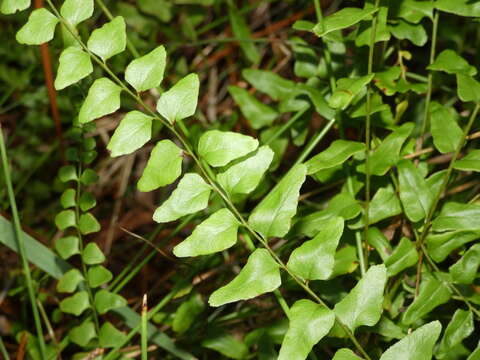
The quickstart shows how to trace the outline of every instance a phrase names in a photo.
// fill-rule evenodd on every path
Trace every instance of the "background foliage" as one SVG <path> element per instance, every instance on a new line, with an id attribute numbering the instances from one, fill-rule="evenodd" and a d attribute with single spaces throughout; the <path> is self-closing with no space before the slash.
<path id="1" fill-rule="evenodd" d="M 1 280 L 0 307 L 0 355 L 6 359 L 230 358 L 235 359 L 480 359 L 478 331 L 479 307 L 480 226 L 478 124 L 480 84 L 477 80 L 480 2 L 473 0 L 260 1 L 184 0 L 149 0 L 127 1 L 79 0 L 54 1 L 4 0 L 0 4 L 0 89 L 1 152 L 0 203 Z"/>

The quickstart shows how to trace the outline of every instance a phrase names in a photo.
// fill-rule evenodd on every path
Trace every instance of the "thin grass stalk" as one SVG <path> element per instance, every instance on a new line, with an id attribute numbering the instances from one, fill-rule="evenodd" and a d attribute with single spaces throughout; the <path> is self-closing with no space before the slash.
<path id="1" fill-rule="evenodd" d="M 148 321 L 156 314 L 173 299 L 178 292 L 187 284 L 190 277 L 186 277 L 185 280 L 180 283 L 166 295 L 163 298 L 158 304 L 149 311 L 147 313 L 145 316 Z M 124 340 L 115 347 L 107 354 L 105 356 L 102 360 L 112 360 L 116 358 L 119 353 L 119 350 L 127 344 L 137 333 L 141 331 L 142 323 L 142 318 L 140 323 L 128 333 Z"/>
<path id="2" fill-rule="evenodd" d="M 46 353 L 46 349 L 40 316 L 36 301 L 35 292 L 27 257 L 24 241 L 21 228 L 20 219 L 16 203 L 10 172 L 9 162 L 4 139 L 2 126 L 0 122 L 0 152 L 3 171 L 13 220 L 15 235 L 21 259 L 24 274 L 27 286 L 29 300 L 31 304 L 34 322 L 38 339 L 39 347 L 39 352 L 41 360 L 47 360 Z"/>
<path id="3" fill-rule="evenodd" d="M 306 159 L 314 149 L 317 145 L 325 136 L 334 124 L 335 122 L 335 118 L 333 118 L 326 124 L 322 130 L 322 131 L 315 135 L 315 137 L 309 142 L 304 150 L 296 161 L 294 165 L 300 164 L 301 163 L 306 160 Z"/>
<path id="4" fill-rule="evenodd" d="M 147 318 L 148 309 L 147 300 L 147 296 L 145 293 L 143 299 L 142 303 L 141 320 L 141 359 L 143 360 L 147 360 L 148 358 L 148 339 Z"/>
<path id="5" fill-rule="evenodd" d="M 2 336 L 0 336 L 0 353 L 3 357 L 6 360 L 10 360 L 10 357 L 7 351 L 3 341 Z"/>
<path id="6" fill-rule="evenodd" d="M 366 178 L 365 185 L 365 193 L 364 234 L 364 243 L 363 245 L 364 249 L 363 253 L 364 263 L 364 269 L 368 268 L 368 251 L 367 236 L 369 228 L 369 212 L 371 196 L 370 151 L 371 153 L 371 119 L 372 97 L 373 90 L 371 84 L 367 84 L 366 113 L 366 123 L 365 140 L 366 144 L 365 159 L 365 173 Z M 375 47 L 376 34 L 378 18 L 378 12 L 380 0 L 375 0 L 375 12 L 372 19 L 371 33 L 369 46 L 368 65 L 367 75 L 373 74 L 373 59 Z"/>
<path id="7" fill-rule="evenodd" d="M 427 82 L 428 85 L 425 104 L 424 115 L 422 122 L 421 129 L 416 145 L 416 152 L 420 151 L 423 145 L 423 141 L 427 126 L 430 120 L 430 112 L 429 110 L 430 106 L 433 87 L 433 71 L 429 71 Z M 440 12 L 435 10 L 433 22 L 432 39 L 430 54 L 429 65 L 434 62 L 436 54 L 436 43 L 438 30 L 439 16 Z"/>

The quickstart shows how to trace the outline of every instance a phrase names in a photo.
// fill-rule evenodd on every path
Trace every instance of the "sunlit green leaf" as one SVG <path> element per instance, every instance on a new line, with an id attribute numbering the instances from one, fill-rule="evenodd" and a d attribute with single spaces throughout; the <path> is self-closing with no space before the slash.
<path id="1" fill-rule="evenodd" d="M 66 0 L 60 9 L 60 14 L 74 27 L 79 24 L 79 23 L 88 19 L 93 15 L 94 5 L 94 0 Z"/>
<path id="2" fill-rule="evenodd" d="M 67 293 L 71 293 L 75 291 L 77 287 L 84 279 L 84 278 L 78 269 L 72 269 L 68 271 L 59 279 L 59 280 L 56 287 L 57 291 Z"/>
<path id="3" fill-rule="evenodd" d="M 306 177 L 307 169 L 305 165 L 299 164 L 292 168 L 283 178 L 254 209 L 249 217 L 248 222 L 252 227 L 266 238 L 273 237 L 279 237 L 283 236 L 289 231 L 291 224 L 291 220 L 297 211 L 298 200 L 300 189 Z"/>
<path id="4" fill-rule="evenodd" d="M 328 101 L 328 105 L 333 108 L 343 110 L 348 107 L 356 95 L 360 93 L 365 87 L 374 78 L 374 74 L 356 78 L 342 78 L 337 81 L 337 87 Z"/>
<path id="5" fill-rule="evenodd" d="M 76 180 L 78 179 L 77 172 L 75 166 L 71 165 L 66 165 L 68 166 L 62 166 L 59 171 L 58 175 L 60 180 L 61 181 L 65 183 L 69 181 Z"/>
<path id="6" fill-rule="evenodd" d="M 349 349 L 344 348 L 337 351 L 332 359 L 333 360 L 362 360 L 362 358 L 358 357 L 353 351 Z"/>
<path id="7" fill-rule="evenodd" d="M 160 223 L 173 221 L 185 215 L 194 213 L 204 209 L 207 207 L 211 189 L 200 176 L 194 173 L 188 173 L 181 179 L 176 189 L 172 193 L 170 197 L 158 208 L 155 211 L 153 218 L 155 221 Z"/>
<path id="8" fill-rule="evenodd" d="M 99 343 L 102 348 L 108 348 L 120 346 L 127 340 L 127 335 L 117 329 L 114 325 L 107 321 L 101 326 L 99 333 Z"/>
<path id="9" fill-rule="evenodd" d="M 217 307 L 232 302 L 254 298 L 264 293 L 273 291 L 279 287 L 281 282 L 279 266 L 274 260 L 266 249 L 256 249 L 250 256 L 246 264 L 237 276 L 231 282 L 212 293 L 209 299 L 209 305 Z"/>
<path id="10" fill-rule="evenodd" d="M 375 86 L 377 87 L 384 93 L 388 96 L 394 95 L 397 91 L 397 85 L 396 81 L 401 77 L 402 71 L 401 67 L 397 66 L 391 66 L 386 70 L 377 72 L 375 75 L 374 82 Z"/>
<path id="11" fill-rule="evenodd" d="M 405 269 L 417 264 L 418 258 L 418 254 L 415 247 L 415 244 L 405 237 L 403 237 L 400 242 L 385 262 L 385 264 L 387 267 L 387 276 L 393 276 L 397 274 Z"/>
<path id="12" fill-rule="evenodd" d="M 390 257 L 393 251 L 390 243 L 384 234 L 376 227 L 369 227 L 367 235 L 367 240 L 368 244 L 374 248 L 378 253 L 384 262 Z M 387 267 L 387 276 L 389 271 Z"/>
<path id="13" fill-rule="evenodd" d="M 256 154 L 238 163 L 233 165 L 224 172 L 217 175 L 217 179 L 219 183 L 230 195 L 241 194 L 247 194 L 253 191 L 259 184 L 272 161 L 274 154 L 272 150 L 267 146 L 261 146 L 256 153 Z"/>
<path id="14" fill-rule="evenodd" d="M 374 8 L 362 9 L 358 8 L 346 7 L 326 17 L 325 18 L 322 24 L 317 24 L 313 29 L 313 30 L 317 36 L 321 37 L 333 31 L 338 30 L 344 29 L 352 26 L 363 20 L 368 18 L 376 11 Z"/>
<path id="15" fill-rule="evenodd" d="M 338 216 L 346 220 L 352 219 L 358 216 L 362 209 L 361 205 L 347 192 L 341 192 L 328 201 L 328 205 L 325 209 L 312 213 L 304 217 L 297 222 L 291 232 L 298 232 L 310 237 L 314 237 L 317 233 L 323 229 L 325 221 L 330 218 Z"/>
<path id="16" fill-rule="evenodd" d="M 93 233 L 100 231 L 101 227 L 96 218 L 90 213 L 85 213 L 80 216 L 79 220 L 78 227 L 81 233 L 85 235 Z"/>
<path id="17" fill-rule="evenodd" d="M 62 205 L 62 207 L 66 209 L 75 206 L 76 202 L 76 190 L 74 189 L 66 189 L 62 194 L 60 198 L 60 202 Z"/>
<path id="18" fill-rule="evenodd" d="M 432 70 L 439 71 L 443 71 L 450 74 L 460 74 L 472 76 L 476 75 L 477 71 L 475 67 L 469 65 L 469 64 L 464 58 L 457 54 L 458 53 L 451 49 L 447 49 L 438 54 L 438 55 L 433 63 L 426 68 Z"/>
<path id="19" fill-rule="evenodd" d="M 308 174 L 314 174 L 324 169 L 328 169 L 334 167 L 343 163 L 356 153 L 364 151 L 365 147 L 364 143 L 344 140 L 336 140 L 325 150 L 316 155 L 305 163 L 308 170 Z"/>
<path id="20" fill-rule="evenodd" d="M 294 250 L 290 256 L 287 265 L 294 273 L 306 280 L 325 280 L 329 278 L 333 272 L 335 252 L 343 232 L 344 222 L 342 218 L 337 217 L 333 217 L 324 221 L 324 227 L 313 239 L 305 242 L 299 247 Z"/>
<path id="21" fill-rule="evenodd" d="M 396 360 L 400 359 L 419 360 L 431 360 L 434 346 L 441 332 L 441 323 L 438 321 L 433 321 L 417 329 L 392 346 L 387 349 L 380 358 L 380 360 Z"/>
<path id="22" fill-rule="evenodd" d="M 479 343 L 473 352 L 468 356 L 467 360 L 479 360 L 480 358 L 480 341 Z"/>
<path id="23" fill-rule="evenodd" d="M 400 159 L 400 151 L 405 141 L 410 135 L 415 125 L 411 123 L 405 123 L 387 136 L 373 152 L 373 153 L 370 157 L 370 173 L 374 175 L 384 176 L 391 167 L 397 164 Z"/>
<path id="24" fill-rule="evenodd" d="M 79 123 L 86 123 L 96 119 L 114 112 L 120 108 L 120 98 L 121 88 L 110 80 L 106 78 L 100 78 L 95 81 L 90 88 L 83 104 L 80 109 L 79 116 Z"/>
<path id="25" fill-rule="evenodd" d="M 466 338 L 474 331 L 473 314 L 472 312 L 467 310 L 457 309 L 453 315 L 446 329 L 442 339 L 439 346 L 436 357 L 440 359 L 448 357 L 449 351 L 453 349 L 456 345 L 460 344 Z"/>
<path id="26" fill-rule="evenodd" d="M 160 85 L 163 79 L 166 62 L 166 52 L 164 46 L 160 46 L 149 53 L 139 58 L 132 61 L 127 67 L 125 71 L 125 80 L 139 92 L 148 90 L 156 87 Z"/>
<path id="27" fill-rule="evenodd" d="M 480 205 L 474 204 L 468 204 L 452 202 L 448 202 L 443 207 L 438 217 L 433 220 L 432 225 L 432 229 L 435 231 L 462 230 L 480 230 Z"/>
<path id="28" fill-rule="evenodd" d="M 233 214 L 229 210 L 224 208 L 216 212 L 196 227 L 192 234 L 182 242 L 175 247 L 173 251 L 177 257 L 182 257 L 206 255 L 222 251 L 227 249 L 234 245 L 237 241 L 237 231 L 240 224 Z"/>
<path id="29" fill-rule="evenodd" d="M 6 15 L 13 14 L 18 11 L 21 11 L 27 9 L 31 4 L 31 0 L 2 0 L 0 8 L 0 12 Z"/>
<path id="30" fill-rule="evenodd" d="M 54 15 L 44 8 L 40 8 L 33 11 L 30 15 L 27 22 L 16 34 L 16 39 L 19 43 L 29 45 L 39 45 L 47 42 L 53 39 L 56 26 L 59 21 Z"/>
<path id="31" fill-rule="evenodd" d="M 298 94 L 304 94 L 308 96 L 312 102 L 318 114 L 319 114 L 325 118 L 330 120 L 334 119 L 336 114 L 335 110 L 330 107 L 327 103 L 322 92 L 318 89 L 312 86 L 307 85 L 309 84 L 298 83 L 296 90 Z"/>
<path id="32" fill-rule="evenodd" d="M 197 74 L 189 74 L 180 80 L 171 88 L 162 94 L 157 104 L 156 108 L 159 113 L 172 124 L 183 119 L 194 115 L 197 105 L 199 90 L 199 79 Z"/>
<path id="33" fill-rule="evenodd" d="M 347 245 L 338 250 L 335 254 L 335 258 L 333 270 L 330 279 L 332 279 L 337 276 L 352 273 L 357 269 L 358 265 L 357 250 L 354 246 Z"/>
<path id="34" fill-rule="evenodd" d="M 88 49 L 100 57 L 104 61 L 124 51 L 126 47 L 126 26 L 123 17 L 117 16 L 112 20 L 92 32 L 88 40 L 87 45 Z"/>
<path id="35" fill-rule="evenodd" d="M 90 341 L 96 337 L 96 332 L 94 322 L 87 320 L 80 325 L 73 328 L 70 331 L 68 335 L 69 339 L 76 344 L 83 347 L 87 346 Z"/>
<path id="36" fill-rule="evenodd" d="M 451 252 L 465 244 L 480 238 L 480 229 L 475 231 L 452 231 L 444 233 L 438 234 L 430 234 L 426 239 L 427 248 L 430 256 L 437 262 L 440 262 L 446 259 Z"/>
<path id="37" fill-rule="evenodd" d="M 70 227 L 74 227 L 76 226 L 76 222 L 75 213 L 73 210 L 64 210 L 57 214 L 55 218 L 55 223 L 57 227 L 61 230 L 64 230 Z"/>
<path id="38" fill-rule="evenodd" d="M 383 293 L 387 277 L 386 269 L 383 264 L 371 266 L 365 274 L 347 296 L 334 306 L 334 311 L 337 317 L 353 332 L 359 326 L 374 326 L 379 320 L 383 310 Z"/>
<path id="39" fill-rule="evenodd" d="M 233 132 L 227 132 L 216 130 L 211 130 L 206 132 L 200 137 L 198 145 L 198 152 L 201 158 L 208 162 L 211 165 L 217 167 L 226 165 L 233 160 L 246 155 L 257 149 L 259 141 L 249 136 Z"/>
<path id="40" fill-rule="evenodd" d="M 456 0 L 453 2 L 450 0 L 437 0 L 435 3 L 435 7 L 440 10 L 445 12 L 452 13 L 458 15 L 463 16 L 480 17 L 480 3 L 475 1 L 467 0 Z"/>
<path id="41" fill-rule="evenodd" d="M 109 282 L 113 277 L 112 273 L 107 269 L 101 265 L 97 265 L 97 266 L 90 267 L 87 273 L 87 277 L 89 285 L 93 288 L 97 287 Z"/>
<path id="42" fill-rule="evenodd" d="M 402 328 L 394 323 L 394 322 L 385 316 L 382 316 L 382 317 L 379 323 L 378 322 L 373 331 L 385 337 L 393 339 L 401 339 L 405 337 L 405 334 Z"/>
<path id="43" fill-rule="evenodd" d="M 108 144 L 107 149 L 110 150 L 112 158 L 122 155 L 129 154 L 140 148 L 151 139 L 152 123 L 152 118 L 138 111 L 131 111 L 121 121 L 119 125 L 116 129 Z"/>
<path id="44" fill-rule="evenodd" d="M 419 294 L 403 314 L 402 321 L 404 324 L 408 325 L 412 324 L 422 318 L 429 313 L 435 308 L 440 305 L 447 302 L 451 297 L 450 290 L 441 282 L 430 275 L 428 277 L 424 275 L 420 286 Z"/>
<path id="45" fill-rule="evenodd" d="M 96 206 L 96 200 L 93 194 L 89 192 L 83 192 L 80 197 L 79 202 L 80 209 L 85 212 L 91 209 Z"/>
<path id="46" fill-rule="evenodd" d="M 417 46 L 421 46 L 425 45 L 428 40 L 428 36 L 426 31 L 422 25 L 423 24 L 412 24 L 406 21 L 398 20 L 398 22 L 389 26 L 389 30 L 394 37 L 401 40 L 403 39 L 407 39 L 415 45 Z"/>
<path id="47" fill-rule="evenodd" d="M 105 261 L 105 256 L 98 246 L 95 242 L 89 242 L 85 247 L 82 254 L 82 258 L 85 263 L 89 265 L 92 265 L 99 264 Z"/>
<path id="48" fill-rule="evenodd" d="M 61 90 L 71 85 L 76 83 L 90 74 L 93 70 L 93 68 L 90 57 L 86 52 L 79 48 L 74 46 L 72 46 L 65 49 L 61 54 L 59 60 L 59 65 L 55 82 L 55 89 Z"/>
<path id="49" fill-rule="evenodd" d="M 456 114 L 453 110 L 447 108 L 436 102 L 432 102 L 430 106 L 431 129 L 434 145 L 440 152 L 445 153 L 454 152 L 462 142 L 463 138 L 463 132 L 457 123 Z"/>
<path id="50" fill-rule="evenodd" d="M 393 4 L 392 9 L 389 9 L 389 16 L 390 14 L 390 10 L 393 10 L 391 15 L 402 18 L 407 21 L 415 24 L 420 22 L 424 17 L 433 18 L 433 11 L 434 5 L 432 1 L 406 0 L 401 1 Z"/>
<path id="51" fill-rule="evenodd" d="M 455 161 L 454 166 L 455 169 L 465 171 L 471 171 L 480 172 L 480 150 L 473 150 L 466 155 L 466 156 L 459 160 Z"/>
<path id="52" fill-rule="evenodd" d="M 369 207 L 369 223 L 374 224 L 380 221 L 393 216 L 400 214 L 402 210 L 400 202 L 395 191 L 391 185 L 387 185 L 389 186 L 379 188 L 371 200 Z M 362 217 L 359 222 L 349 226 L 353 229 L 357 229 L 364 226 L 364 218 Z"/>
<path id="53" fill-rule="evenodd" d="M 480 84 L 477 80 L 470 76 L 461 74 L 456 74 L 457 82 L 457 92 L 460 99 L 465 102 L 480 102 Z"/>
<path id="54" fill-rule="evenodd" d="M 79 246 L 79 240 L 77 237 L 73 236 L 66 236 L 68 237 L 63 237 L 55 241 L 55 248 L 58 253 L 63 259 L 67 259 L 72 256 L 80 253 Z"/>
<path id="55" fill-rule="evenodd" d="M 154 190 L 172 183 L 181 175 L 183 155 L 183 151 L 170 140 L 162 140 L 156 144 L 151 153 L 149 159 L 141 177 L 138 182 L 137 186 L 139 190 L 145 192 Z"/>
<path id="56" fill-rule="evenodd" d="M 335 314 L 330 310 L 305 298 L 294 303 L 289 312 L 289 327 L 282 344 L 278 359 L 281 360 L 302 360 L 306 359 L 314 345 L 320 341 L 327 334 L 334 324 L 335 318 Z"/>
<path id="57" fill-rule="evenodd" d="M 421 220 L 427 216 L 434 199 L 433 195 L 425 180 L 421 174 L 419 169 L 409 160 L 402 160 L 397 164 L 399 179 L 399 195 L 406 215 L 411 221 L 416 222 Z"/>
<path id="58" fill-rule="evenodd" d="M 95 302 L 95 307 L 99 313 L 99 314 L 103 314 L 113 309 L 126 306 L 128 302 L 121 296 L 102 289 L 98 291 L 95 295 L 94 304 Z"/>
<path id="59" fill-rule="evenodd" d="M 84 185 L 86 186 L 94 184 L 97 180 L 98 182 L 99 177 L 98 174 L 92 169 L 88 168 L 84 170 L 84 171 L 80 177 L 80 182 Z"/>
<path id="60" fill-rule="evenodd" d="M 377 16 L 376 28 L 374 41 L 375 43 L 390 40 L 391 35 L 387 25 L 388 15 L 390 5 L 388 0 L 383 0 L 379 2 L 380 4 Z M 358 31 L 355 38 L 355 44 L 357 47 L 366 46 L 370 46 L 372 39 L 372 21 L 365 21 L 360 24 Z M 368 9 L 374 9 L 374 5 L 373 1 L 367 1 L 365 8 Z"/>
<path id="61" fill-rule="evenodd" d="M 86 291 L 80 291 L 71 296 L 66 298 L 60 302 L 60 310 L 65 313 L 69 313 L 78 316 L 84 312 L 90 305 L 88 295 Z"/>
<path id="62" fill-rule="evenodd" d="M 454 264 L 450 266 L 449 271 L 452 278 L 453 282 L 457 283 L 466 284 L 471 284 L 475 279 L 477 275 L 480 264 L 480 244 L 476 244 L 466 251 L 464 255 Z"/>

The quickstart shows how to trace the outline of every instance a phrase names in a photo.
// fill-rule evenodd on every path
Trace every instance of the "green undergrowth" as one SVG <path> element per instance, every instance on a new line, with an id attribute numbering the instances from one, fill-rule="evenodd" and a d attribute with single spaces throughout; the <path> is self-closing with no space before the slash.
<path id="1" fill-rule="evenodd" d="M 480 359 L 478 322 L 480 318 L 480 264 L 479 137 L 480 83 L 477 78 L 480 0 L 257 1 L 185 0 L 96 1 L 92 0 L 45 1 L 45 8 L 32 9 L 29 0 L 3 0 L 0 5 L 5 39 L 0 74 L 4 96 L 0 98 L 1 141 L 0 240 L 14 266 L 2 282 L 9 301 L 0 310 L 9 326 L 1 330 L 0 354 L 7 359 L 23 354 L 30 359 L 218 359 L 292 359 L 377 360 Z M 54 70 L 53 84 L 42 85 L 39 58 L 27 45 L 49 44 Z M 62 133 L 53 138 L 48 105 L 63 113 Z M 149 220 L 133 230 L 128 227 L 146 216 Z M 111 176 L 121 169 L 119 185 Z M 58 105 L 50 96 L 58 91 Z"/>

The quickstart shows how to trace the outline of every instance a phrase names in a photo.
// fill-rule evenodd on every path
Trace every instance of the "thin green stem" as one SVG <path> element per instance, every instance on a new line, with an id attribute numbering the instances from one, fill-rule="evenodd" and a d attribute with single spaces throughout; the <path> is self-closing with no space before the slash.
<path id="1" fill-rule="evenodd" d="M 43 332 L 38 307 L 36 301 L 35 291 L 28 262 L 24 240 L 22 233 L 21 225 L 11 178 L 8 157 L 5 144 L 2 126 L 0 122 L 0 153 L 5 183 L 7 190 L 14 226 L 15 235 L 21 259 L 22 265 L 27 287 L 29 300 L 31 304 L 34 322 L 38 339 L 40 356 L 42 360 L 47 360 L 45 342 L 43 336 Z"/>
<path id="2" fill-rule="evenodd" d="M 57 353 L 57 359 L 61 359 L 61 352 L 62 350 L 56 338 L 55 333 L 52 326 L 47 314 L 41 302 L 37 298 L 37 303 L 41 316 L 42 317 L 46 327 L 49 335 L 55 345 L 55 346 Z"/>
<path id="3" fill-rule="evenodd" d="M 309 108 L 306 108 L 299 111 L 293 116 L 285 123 L 273 134 L 265 141 L 264 145 L 269 145 L 293 125 L 297 120 L 303 116 L 308 109 Z"/>
<path id="4" fill-rule="evenodd" d="M 286 315 L 288 319 L 289 317 L 289 315 L 290 309 L 285 299 L 282 295 L 280 291 L 277 288 L 274 292 L 274 295 L 277 300 L 277 301 L 284 312 Z"/>
<path id="5" fill-rule="evenodd" d="M 332 57 L 326 41 L 322 38 L 323 47 L 322 48 L 326 66 L 329 78 L 331 90 L 334 91 L 336 87 L 336 82 L 335 77 L 333 73 L 332 61 Z M 321 5 L 319 0 L 313 0 L 316 14 L 317 20 L 323 30 L 324 20 Z"/>
<path id="6" fill-rule="evenodd" d="M 296 165 L 301 163 L 306 159 L 321 140 L 323 139 L 335 122 L 335 118 L 334 118 L 330 120 L 329 121 L 322 130 L 322 131 L 315 135 L 315 137 L 309 142 L 304 150 L 296 161 L 294 165 Z"/>
<path id="7" fill-rule="evenodd" d="M 427 82 L 428 85 L 425 104 L 424 115 L 422 123 L 420 135 L 418 138 L 416 145 L 416 150 L 417 152 L 421 150 L 423 145 L 423 140 L 426 130 L 428 122 L 429 124 L 430 113 L 429 109 L 430 105 L 433 87 L 433 71 L 429 71 Z M 435 10 L 433 21 L 432 39 L 429 64 L 432 64 L 434 62 L 436 53 L 436 47 L 438 28 L 439 18 L 440 12 Z"/>
<path id="8" fill-rule="evenodd" d="M 365 157 L 365 174 L 366 178 L 365 185 L 365 203 L 364 224 L 365 222 L 364 231 L 364 249 L 363 253 L 365 268 L 368 268 L 368 254 L 367 237 L 369 226 L 369 211 L 371 196 L 370 151 L 371 153 L 371 113 L 373 89 L 371 84 L 368 83 L 366 103 L 366 123 L 365 140 L 366 144 Z M 375 0 L 375 12 L 372 19 L 371 33 L 369 46 L 368 65 L 367 74 L 369 75 L 373 74 L 373 61 L 375 46 L 376 34 L 378 18 L 378 11 L 380 0 Z"/>

